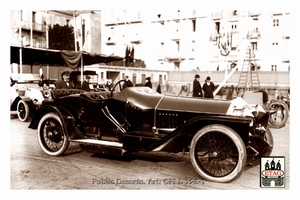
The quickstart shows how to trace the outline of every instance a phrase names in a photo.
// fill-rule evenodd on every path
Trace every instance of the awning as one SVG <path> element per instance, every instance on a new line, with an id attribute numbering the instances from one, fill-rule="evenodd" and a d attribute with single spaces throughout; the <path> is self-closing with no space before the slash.
<path id="1" fill-rule="evenodd" d="M 94 64 L 107 63 L 115 61 L 120 61 L 124 59 L 123 57 L 115 56 L 109 56 L 101 54 L 91 54 L 86 52 L 66 50 L 60 50 L 44 49 L 32 48 L 22 47 L 22 64 L 35 65 L 41 64 L 54 65 L 59 65 L 61 66 L 66 65 L 72 68 L 76 68 L 81 66 L 81 56 L 82 54 L 83 65 L 90 65 Z M 15 63 L 20 64 L 20 47 L 16 46 L 10 46 L 10 55 L 11 53 L 10 64 Z"/>

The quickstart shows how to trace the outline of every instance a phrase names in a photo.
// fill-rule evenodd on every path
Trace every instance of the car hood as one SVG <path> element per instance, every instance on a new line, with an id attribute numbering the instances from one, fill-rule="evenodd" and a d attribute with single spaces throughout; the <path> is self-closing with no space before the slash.
<path id="1" fill-rule="evenodd" d="M 209 113 L 226 114 L 231 104 L 231 101 L 209 99 L 189 97 L 175 96 L 164 95 L 160 94 L 149 88 L 145 87 L 132 87 L 130 88 L 126 88 L 115 96 L 113 98 L 117 100 L 129 103 L 133 105 L 142 109 L 153 109 L 169 111 L 177 111 L 194 112 Z"/>
<path id="2" fill-rule="evenodd" d="M 231 103 L 232 102 L 228 101 L 209 99 L 200 98 L 186 97 L 166 96 L 165 95 L 159 103 L 157 107 L 158 110 L 162 110 L 183 111 L 197 112 L 206 113 L 211 113 L 226 114 L 227 111 L 231 104 Z"/>

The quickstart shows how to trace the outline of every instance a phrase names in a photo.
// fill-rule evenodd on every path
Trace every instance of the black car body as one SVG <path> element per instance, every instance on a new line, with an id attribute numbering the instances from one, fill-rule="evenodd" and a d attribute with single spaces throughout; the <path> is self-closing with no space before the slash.
<path id="1" fill-rule="evenodd" d="M 240 98 L 230 101 L 162 95 L 147 87 L 131 87 L 120 90 L 123 80 L 116 84 L 111 92 L 80 92 L 66 92 L 66 96 L 60 96 L 49 101 L 43 101 L 43 105 L 35 115 L 28 128 L 37 129 L 39 144 L 45 153 L 52 156 L 60 156 L 66 151 L 70 142 L 77 142 L 83 150 L 88 152 L 119 155 L 126 153 L 143 151 L 144 152 L 156 151 L 173 152 L 189 152 L 192 164 L 198 174 L 206 180 L 218 182 L 228 182 L 237 178 L 241 175 L 246 164 L 257 165 L 261 156 L 267 156 L 271 154 L 273 146 L 273 140 L 271 132 L 267 127 L 269 114 L 258 105 L 252 107 Z M 65 92 L 52 90 L 52 96 Z"/>

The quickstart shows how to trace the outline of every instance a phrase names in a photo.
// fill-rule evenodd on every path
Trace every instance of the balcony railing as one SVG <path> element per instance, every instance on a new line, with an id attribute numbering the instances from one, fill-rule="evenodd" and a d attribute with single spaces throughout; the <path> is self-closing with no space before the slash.
<path id="1" fill-rule="evenodd" d="M 247 35 L 247 38 L 250 39 L 256 39 L 260 38 L 261 35 L 260 32 L 249 31 Z"/>
<path id="2" fill-rule="evenodd" d="M 141 38 L 140 34 L 137 33 L 133 35 L 130 39 L 131 43 L 140 44 L 142 42 L 142 38 Z"/>
<path id="3" fill-rule="evenodd" d="M 212 17 L 213 20 L 221 19 L 223 15 L 223 12 L 221 11 L 217 12 L 212 13 L 211 17 Z"/>
<path id="4" fill-rule="evenodd" d="M 115 45 L 116 43 L 116 41 L 114 37 L 108 37 L 106 41 L 104 42 L 108 45 Z"/>
<path id="5" fill-rule="evenodd" d="M 228 17 L 231 18 L 235 18 L 240 16 L 240 12 L 237 10 L 232 10 L 228 12 Z"/>
<path id="6" fill-rule="evenodd" d="M 258 16 L 262 13 L 258 10 L 252 10 L 248 12 L 248 14 L 250 17 L 257 16 Z"/>
<path id="7" fill-rule="evenodd" d="M 46 32 L 46 25 L 42 24 L 34 23 L 32 23 L 32 30 L 35 31 L 42 32 Z M 22 29 L 31 30 L 31 22 L 22 21 L 22 26 L 21 24 Z"/>
<path id="8" fill-rule="evenodd" d="M 33 47 L 38 48 L 46 48 L 46 40 L 44 39 L 33 39 Z"/>
<path id="9" fill-rule="evenodd" d="M 182 52 L 179 52 L 173 51 L 171 52 L 166 52 L 164 53 L 165 59 L 172 61 L 181 61 L 185 59 L 186 58 L 186 54 Z"/>

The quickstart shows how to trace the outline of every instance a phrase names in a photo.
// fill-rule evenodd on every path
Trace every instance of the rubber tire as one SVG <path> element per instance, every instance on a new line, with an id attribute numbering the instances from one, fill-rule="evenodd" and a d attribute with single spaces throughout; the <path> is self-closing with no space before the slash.
<path id="1" fill-rule="evenodd" d="M 203 178 L 208 181 L 223 183 L 232 181 L 238 178 L 242 175 L 247 159 L 247 154 L 245 146 L 242 139 L 241 138 L 235 131 L 228 127 L 220 124 L 214 124 L 206 126 L 198 131 L 194 136 L 191 142 L 190 147 L 190 156 L 191 162 L 194 168 L 199 175 Z M 207 133 L 209 133 L 210 132 L 218 132 L 222 133 L 231 139 L 237 148 L 238 150 L 238 160 L 237 165 L 233 171 L 229 174 L 225 176 L 221 177 L 218 177 L 212 176 L 203 171 L 200 166 L 199 166 L 195 156 L 196 155 L 196 151 L 195 150 L 198 140 Z"/>
<path id="2" fill-rule="evenodd" d="M 54 156 L 59 156 L 63 155 L 68 148 L 69 144 L 69 136 L 63 130 L 63 126 L 61 120 L 57 114 L 53 113 L 48 113 L 42 117 L 38 125 L 38 130 L 37 128 L 38 134 L 38 140 L 39 144 L 42 149 L 47 155 Z M 63 135 L 63 143 L 61 147 L 56 151 L 51 151 L 44 143 L 44 139 L 43 132 L 42 127 L 43 129 L 44 124 L 50 117 L 60 124 L 60 127 L 58 127 Z"/>
<path id="3" fill-rule="evenodd" d="M 276 105 L 277 104 L 283 107 L 285 112 L 283 120 L 278 124 L 272 120 L 272 113 L 269 117 L 268 126 L 271 128 L 276 128 L 278 129 L 284 127 L 288 119 L 289 114 L 289 110 L 288 106 L 285 102 L 279 101 L 272 101 L 268 106 L 268 107 L 271 111 L 273 105 Z"/>
<path id="4" fill-rule="evenodd" d="M 17 114 L 20 121 L 24 122 L 28 121 L 29 116 L 30 112 L 29 106 L 28 105 L 24 100 L 20 100 L 17 105 Z M 20 106 L 24 106 L 24 109 L 25 115 L 26 116 L 22 117 L 20 112 L 19 109 L 20 111 Z"/>

